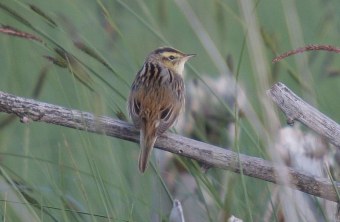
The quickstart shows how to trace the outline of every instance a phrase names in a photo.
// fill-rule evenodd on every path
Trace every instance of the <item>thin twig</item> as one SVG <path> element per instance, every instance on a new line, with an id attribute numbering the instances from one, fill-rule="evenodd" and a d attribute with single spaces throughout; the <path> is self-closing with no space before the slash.
<path id="1" fill-rule="evenodd" d="M 312 195 L 324 198 L 333 201 L 338 201 L 336 193 L 330 179 L 315 177 L 307 173 L 283 166 L 274 166 L 268 161 L 255 157 L 240 154 L 238 163 L 238 154 L 229 150 L 218 147 L 170 133 L 166 133 L 157 139 L 156 146 L 163 150 L 191 158 L 207 164 L 213 167 L 221 168 L 235 172 L 240 173 L 241 167 L 244 175 L 275 183 L 280 183 L 275 173 L 283 169 L 290 174 L 290 181 L 286 182 L 290 187 Z M 0 91 L 0 112 L 4 112 L 14 114 L 20 118 L 22 122 L 37 121 L 49 123 L 100 134 L 103 134 L 135 142 L 139 142 L 139 133 L 132 125 L 122 121 L 103 116 L 96 116 L 90 113 L 79 111 L 20 97 L 6 93 Z"/>
<path id="2" fill-rule="evenodd" d="M 291 50 L 280 55 L 274 58 L 272 61 L 274 63 L 278 62 L 285 58 L 290 56 L 293 55 L 305 52 L 306 51 L 327 51 L 331 52 L 340 53 L 340 48 L 330 45 L 324 45 L 313 44 L 309 45 L 292 50 Z"/>

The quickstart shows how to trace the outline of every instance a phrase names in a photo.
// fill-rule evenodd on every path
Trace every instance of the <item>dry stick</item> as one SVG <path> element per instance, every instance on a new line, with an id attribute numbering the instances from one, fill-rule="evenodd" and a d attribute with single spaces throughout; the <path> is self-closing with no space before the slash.
<path id="1" fill-rule="evenodd" d="M 293 124 L 294 120 L 297 120 L 310 128 L 322 136 L 326 137 L 332 144 L 339 148 L 340 148 L 340 125 L 323 114 L 316 109 L 305 102 L 288 88 L 283 84 L 279 82 L 272 86 L 271 89 L 266 92 L 286 115 L 288 124 Z"/>
<path id="2" fill-rule="evenodd" d="M 229 150 L 218 147 L 170 133 L 166 133 L 157 139 L 156 146 L 163 150 L 191 158 L 205 163 L 213 167 L 217 167 L 240 173 L 240 166 L 242 164 L 243 174 L 248 176 L 275 183 L 281 183 L 275 173 L 283 169 L 290 174 L 290 180 L 285 183 L 293 188 L 309 194 L 327 199 L 333 201 L 338 201 L 335 190 L 330 180 L 325 178 L 315 177 L 307 173 L 283 166 L 274 166 L 268 161 L 256 157 L 252 157 L 240 154 L 238 163 L 238 154 Z M 95 133 L 102 134 L 135 142 L 139 142 L 139 133 L 132 125 L 122 121 L 103 116 L 96 116 L 90 113 L 66 108 L 29 99 L 19 97 L 9 94 L 0 91 L 0 112 L 4 112 L 17 115 L 25 124 L 31 120 L 49 123 L 68 127 Z"/>

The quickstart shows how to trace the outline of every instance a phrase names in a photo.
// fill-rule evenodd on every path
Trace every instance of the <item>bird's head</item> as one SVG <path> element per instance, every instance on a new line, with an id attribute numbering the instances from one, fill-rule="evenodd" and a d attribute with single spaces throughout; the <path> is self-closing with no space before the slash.
<path id="1" fill-rule="evenodd" d="M 184 65 L 188 60 L 194 56 L 196 55 L 194 54 L 186 54 L 180 51 L 170 47 L 161 47 L 151 52 L 147 58 L 148 61 L 153 62 L 157 62 L 161 64 L 167 68 L 173 70 L 177 73 L 181 75 L 182 75 L 184 69 Z"/>

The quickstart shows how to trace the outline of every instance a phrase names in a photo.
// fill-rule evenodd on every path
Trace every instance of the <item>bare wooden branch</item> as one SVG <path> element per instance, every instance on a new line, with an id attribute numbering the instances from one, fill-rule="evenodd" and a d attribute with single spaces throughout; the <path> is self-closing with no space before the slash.
<path id="1" fill-rule="evenodd" d="M 297 120 L 310 128 L 322 136 L 326 138 L 333 144 L 340 149 L 340 125 L 338 124 L 304 101 L 283 84 L 279 82 L 272 86 L 271 89 L 267 91 L 267 93 L 285 114 L 287 118 L 287 122 L 290 124 L 293 124 L 294 120 Z"/>
<path id="2" fill-rule="evenodd" d="M 283 166 L 274 166 L 268 161 L 258 158 L 236 153 L 229 150 L 218 147 L 170 133 L 166 133 L 157 139 L 156 146 L 163 150 L 191 158 L 205 163 L 213 167 L 217 167 L 232 171 L 237 173 L 241 173 L 241 166 L 244 175 L 275 183 L 281 183 L 275 173 L 283 169 L 290 174 L 290 181 L 285 183 L 293 188 L 309 194 L 327 199 L 333 201 L 338 201 L 335 189 L 330 181 L 324 178 L 314 177 L 306 173 L 297 171 L 297 170 Z M 138 142 L 139 138 L 138 132 L 132 125 L 122 121 L 103 116 L 96 116 L 90 113 L 66 108 L 33 100 L 15 96 L 0 91 L 0 112 L 4 112 L 14 114 L 20 118 L 22 122 L 27 122 L 30 120 L 44 122 L 63 126 L 119 138 L 135 142 Z"/>

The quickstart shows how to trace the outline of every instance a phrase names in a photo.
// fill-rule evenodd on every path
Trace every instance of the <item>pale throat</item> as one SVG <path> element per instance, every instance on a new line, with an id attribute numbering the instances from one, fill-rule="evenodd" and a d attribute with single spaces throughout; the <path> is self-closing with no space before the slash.
<path id="1" fill-rule="evenodd" d="M 178 74 L 182 76 L 183 74 L 185 61 L 180 61 L 176 68 L 175 69 Z"/>

